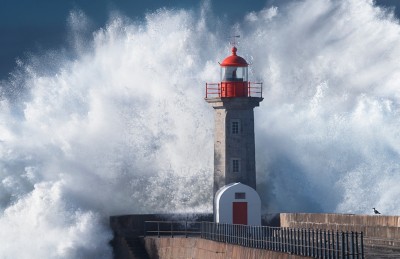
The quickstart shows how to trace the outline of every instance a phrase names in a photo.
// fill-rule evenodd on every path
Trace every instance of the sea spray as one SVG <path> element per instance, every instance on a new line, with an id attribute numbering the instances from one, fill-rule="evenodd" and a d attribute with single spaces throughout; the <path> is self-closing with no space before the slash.
<path id="1" fill-rule="evenodd" d="M 283 6 L 268 8 L 244 15 L 243 21 L 231 27 L 217 21 L 207 7 L 198 13 L 194 11 L 161 9 L 147 15 L 143 21 L 130 21 L 116 14 L 105 27 L 87 35 L 80 22 L 83 14 L 74 12 L 70 18 L 74 52 L 54 51 L 30 60 L 22 60 L 10 80 L 1 82 L 0 115 L 0 228 L 0 258 L 110 258 L 112 254 L 108 242 L 112 235 L 107 222 L 110 215 L 133 213 L 174 212 L 210 212 L 212 208 L 213 112 L 203 99 L 205 82 L 218 81 L 219 73 L 218 62 L 230 53 L 226 38 L 232 33 L 239 33 L 241 37 L 237 52 L 251 62 L 251 79 L 264 82 L 264 101 L 255 111 L 258 190 L 262 197 L 265 212 L 295 211 L 310 212 L 369 213 L 374 206 L 385 214 L 400 214 L 400 206 L 394 202 L 400 193 L 399 183 L 399 92 L 398 87 L 400 64 L 397 60 L 400 50 L 399 26 L 391 13 L 375 7 L 370 0 L 350 1 L 309 0 L 293 2 Z"/>

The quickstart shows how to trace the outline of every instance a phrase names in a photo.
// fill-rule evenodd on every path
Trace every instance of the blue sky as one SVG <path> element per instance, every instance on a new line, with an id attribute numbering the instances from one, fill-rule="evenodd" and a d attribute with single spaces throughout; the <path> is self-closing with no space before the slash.
<path id="1" fill-rule="evenodd" d="M 157 0 L 145 1 L 123 0 L 77 0 L 73 1 L 69 0 L 1 0 L 0 17 L 0 79 L 5 79 L 16 65 L 16 58 L 24 59 L 32 53 L 39 54 L 49 49 L 58 49 L 66 46 L 68 41 L 67 26 L 67 21 L 68 15 L 71 10 L 82 10 L 91 20 L 93 29 L 99 28 L 105 24 L 110 14 L 115 10 L 133 19 L 139 19 L 143 18 L 146 12 L 155 10 L 162 7 L 173 8 L 198 8 L 202 2 L 195 0 L 187 0 L 183 1 L 175 0 Z M 213 12 L 233 23 L 237 20 L 240 20 L 248 11 L 259 10 L 266 6 L 277 5 L 277 6 L 285 4 L 289 0 L 241 0 L 219 1 L 213 0 L 211 4 Z M 400 1 L 392 0 L 376 0 L 376 4 L 388 6 L 396 6 L 396 14 L 399 18 Z"/>

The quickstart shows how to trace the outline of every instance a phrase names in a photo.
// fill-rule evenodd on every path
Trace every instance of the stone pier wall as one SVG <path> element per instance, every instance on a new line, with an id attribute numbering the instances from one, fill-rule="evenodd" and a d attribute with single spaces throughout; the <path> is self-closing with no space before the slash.
<path id="1" fill-rule="evenodd" d="M 322 214 L 300 213 L 280 213 L 280 221 L 281 227 L 316 229 L 321 229 L 339 231 L 347 231 L 364 232 L 365 245 L 385 246 L 400 247 L 400 216 L 365 215 L 345 214 Z"/>
<path id="2" fill-rule="evenodd" d="M 146 250 L 150 257 L 150 258 L 165 259 L 187 258 L 208 259 L 223 259 L 227 258 L 236 259 L 283 259 L 303 259 L 309 257 L 306 257 L 258 249 L 250 248 L 234 245 L 212 241 L 199 238 L 161 237 L 162 238 L 152 237 L 145 237 L 144 240 Z"/>

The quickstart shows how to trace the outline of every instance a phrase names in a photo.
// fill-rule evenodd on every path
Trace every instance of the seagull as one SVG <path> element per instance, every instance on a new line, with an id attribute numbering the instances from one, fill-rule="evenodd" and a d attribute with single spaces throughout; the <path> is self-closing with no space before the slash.
<path id="1" fill-rule="evenodd" d="M 379 211 L 374 208 L 371 209 L 373 209 L 375 214 L 381 214 Z"/>

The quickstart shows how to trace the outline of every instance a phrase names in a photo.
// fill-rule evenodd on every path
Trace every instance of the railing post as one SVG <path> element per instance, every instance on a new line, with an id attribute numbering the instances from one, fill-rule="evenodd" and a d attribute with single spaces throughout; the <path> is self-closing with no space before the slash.
<path id="1" fill-rule="evenodd" d="M 249 244 L 248 231 L 248 227 L 246 225 L 242 225 L 243 233 L 243 235 L 242 235 L 245 246 L 247 246 L 248 248 Z"/>
<path id="2" fill-rule="evenodd" d="M 324 246 L 324 258 L 328 257 L 327 256 L 327 238 L 326 233 L 327 235 L 326 230 L 324 230 L 324 244 L 323 242 Z"/>
<path id="3" fill-rule="evenodd" d="M 283 234 L 284 246 L 284 250 L 282 251 L 287 252 L 288 252 L 288 239 L 287 230 L 289 229 L 285 228 L 283 229 L 284 235 Z"/>
<path id="4" fill-rule="evenodd" d="M 233 239 L 233 229 L 232 225 L 227 225 L 228 232 L 229 238 L 229 243 L 233 243 L 234 242 Z"/>
<path id="5" fill-rule="evenodd" d="M 291 252 L 291 250 L 290 245 L 292 241 L 291 242 L 290 235 L 290 229 L 288 228 L 286 228 L 287 241 L 287 245 L 286 252 Z"/>
<path id="6" fill-rule="evenodd" d="M 312 245 L 311 254 L 314 258 L 315 256 L 315 231 L 316 230 L 312 229 L 312 242 L 311 247 Z"/>
<path id="7" fill-rule="evenodd" d="M 297 233 L 297 229 L 293 229 L 293 250 L 294 254 L 298 255 L 298 249 L 297 245 L 298 245 Z"/>
<path id="8" fill-rule="evenodd" d="M 311 256 L 311 231 L 309 227 L 307 230 L 307 247 L 306 256 Z"/>
<path id="9" fill-rule="evenodd" d="M 260 244 L 262 249 L 266 249 L 265 242 L 265 235 L 264 226 L 260 226 L 260 232 L 261 230 L 260 235 L 261 241 L 260 241 L 261 243 Z"/>
<path id="10" fill-rule="evenodd" d="M 333 234 L 332 237 L 332 244 L 331 241 L 331 231 L 328 230 L 328 258 L 331 259 L 333 257 L 333 253 L 332 255 L 334 247 L 333 246 Z M 332 250 L 331 247 L 331 243 L 332 245 Z"/>
<path id="11" fill-rule="evenodd" d="M 299 232 L 299 253 L 300 255 L 304 255 L 304 251 L 303 240 L 303 229 L 300 229 Z"/>
<path id="12" fill-rule="evenodd" d="M 235 233 L 236 231 L 235 236 L 236 240 L 236 244 L 240 244 L 240 227 L 239 225 L 235 225 Z"/>
<path id="13" fill-rule="evenodd" d="M 207 231 L 208 235 L 207 233 L 209 239 L 212 240 L 213 236 L 212 232 L 213 226 L 212 224 L 215 224 L 210 222 L 207 224 Z"/>
<path id="14" fill-rule="evenodd" d="M 272 227 L 270 230 L 270 239 L 271 243 L 270 241 L 271 250 L 274 250 L 275 246 L 274 241 L 275 243 L 274 234 L 274 230 Z"/>
<path id="15" fill-rule="evenodd" d="M 254 237 L 255 233 L 254 230 L 254 226 L 250 226 L 249 229 L 250 227 L 250 237 L 249 235 L 250 241 L 250 247 L 254 248 L 255 247 L 254 242 Z"/>
<path id="16" fill-rule="evenodd" d="M 303 228 L 302 231 L 303 231 L 302 238 L 303 254 L 301 255 L 306 256 L 307 254 L 307 229 Z"/>
<path id="17" fill-rule="evenodd" d="M 360 235 L 360 244 L 361 248 L 360 246 L 361 254 L 361 258 L 364 259 L 364 245 L 363 236 L 363 232 L 361 232 Z"/>
<path id="18" fill-rule="evenodd" d="M 240 236 L 242 245 L 245 246 L 247 246 L 247 241 L 248 241 L 246 237 L 246 230 L 244 225 L 240 225 L 241 230 L 241 234 Z"/>
<path id="19" fill-rule="evenodd" d="M 276 246 L 277 251 L 282 251 L 281 248 L 282 244 L 281 239 L 282 234 L 281 236 L 281 229 L 277 228 L 276 231 L 276 242 L 277 248 Z"/>
<path id="20" fill-rule="evenodd" d="M 345 233 L 343 232 L 341 232 L 341 250 L 342 258 L 344 259 L 345 257 Z"/>
<path id="21" fill-rule="evenodd" d="M 243 237 L 242 239 L 243 232 L 242 225 L 237 225 L 238 226 L 239 234 L 238 236 L 239 240 L 239 244 L 242 245 L 243 245 Z"/>
<path id="22" fill-rule="evenodd" d="M 300 239 L 302 239 L 301 236 L 301 229 L 299 229 L 298 231 L 297 240 L 297 245 L 298 245 L 297 249 L 298 247 L 297 251 L 298 255 L 302 255 L 302 249 L 303 249 L 301 245 L 302 240 Z"/>
<path id="23" fill-rule="evenodd" d="M 159 222 L 157 222 L 157 230 L 158 238 L 160 238 L 160 229 Z"/>
<path id="24" fill-rule="evenodd" d="M 226 241 L 227 243 L 231 243 L 230 237 L 231 238 L 230 234 L 229 225 L 227 224 L 225 224 L 225 229 Z"/>
<path id="25" fill-rule="evenodd" d="M 316 237 L 316 245 L 317 245 L 316 249 L 316 253 L 318 258 L 322 257 L 321 250 L 321 230 L 317 230 Z"/>
<path id="26" fill-rule="evenodd" d="M 210 231 L 209 229 L 210 235 L 210 240 L 215 240 L 215 223 L 210 223 Z"/>
<path id="27" fill-rule="evenodd" d="M 355 245 L 356 253 L 355 251 L 356 255 L 356 258 L 359 259 L 359 254 L 358 239 L 358 232 L 355 232 Z"/>
<path id="28" fill-rule="evenodd" d="M 355 251 L 354 246 L 354 233 L 352 230 L 351 235 L 351 258 L 354 259 L 354 255 Z"/>
<path id="29" fill-rule="evenodd" d="M 259 231 L 258 233 L 259 229 L 258 226 L 253 226 L 253 231 L 254 229 L 253 236 L 253 240 L 254 248 L 259 248 L 258 245 L 259 245 L 258 240 L 259 240 L 258 237 Z"/>
<path id="30" fill-rule="evenodd" d="M 293 242 L 294 244 L 293 233 L 293 229 L 290 229 L 290 245 L 289 252 L 294 253 L 294 246 Z"/>
<path id="31" fill-rule="evenodd" d="M 226 228 L 225 230 L 226 224 L 222 224 L 221 226 L 222 230 L 222 234 L 221 232 L 222 238 L 222 242 L 226 242 Z"/>
<path id="32" fill-rule="evenodd" d="M 273 240 L 272 238 L 273 242 L 272 241 L 273 249 L 275 251 L 277 250 L 277 246 L 276 242 L 277 244 L 276 237 L 276 229 L 272 229 L 273 231 L 272 236 Z"/>
<path id="33" fill-rule="evenodd" d="M 340 255 L 340 239 L 339 232 L 337 229 L 336 234 L 336 253 L 335 258 L 338 259 L 339 259 Z"/>
<path id="34" fill-rule="evenodd" d="M 207 236 L 209 240 L 212 238 L 211 231 L 211 227 L 212 227 L 210 222 L 207 222 L 206 226 L 206 230 Z"/>
<path id="35" fill-rule="evenodd" d="M 300 229 L 300 234 L 299 238 L 300 244 L 299 243 L 300 247 L 300 254 L 303 255 L 304 255 L 304 229 L 302 229 L 304 228 Z"/>
<path id="36" fill-rule="evenodd" d="M 217 227 L 216 224 L 218 223 L 211 223 L 210 234 L 211 232 L 211 240 L 215 241 L 217 240 L 216 227 Z"/>
<path id="37" fill-rule="evenodd" d="M 276 231 L 276 245 L 277 251 L 281 251 L 280 246 L 281 248 L 281 243 L 280 239 L 281 233 L 280 235 L 281 230 L 277 228 Z"/>
<path id="38" fill-rule="evenodd" d="M 216 241 L 220 241 L 220 232 L 219 229 L 220 231 L 220 227 L 219 223 L 215 223 L 215 229 L 216 237 Z"/>
<path id="39" fill-rule="evenodd" d="M 233 244 L 236 244 L 237 238 L 236 233 L 236 229 L 235 225 L 231 225 L 231 229 L 232 241 Z"/>

